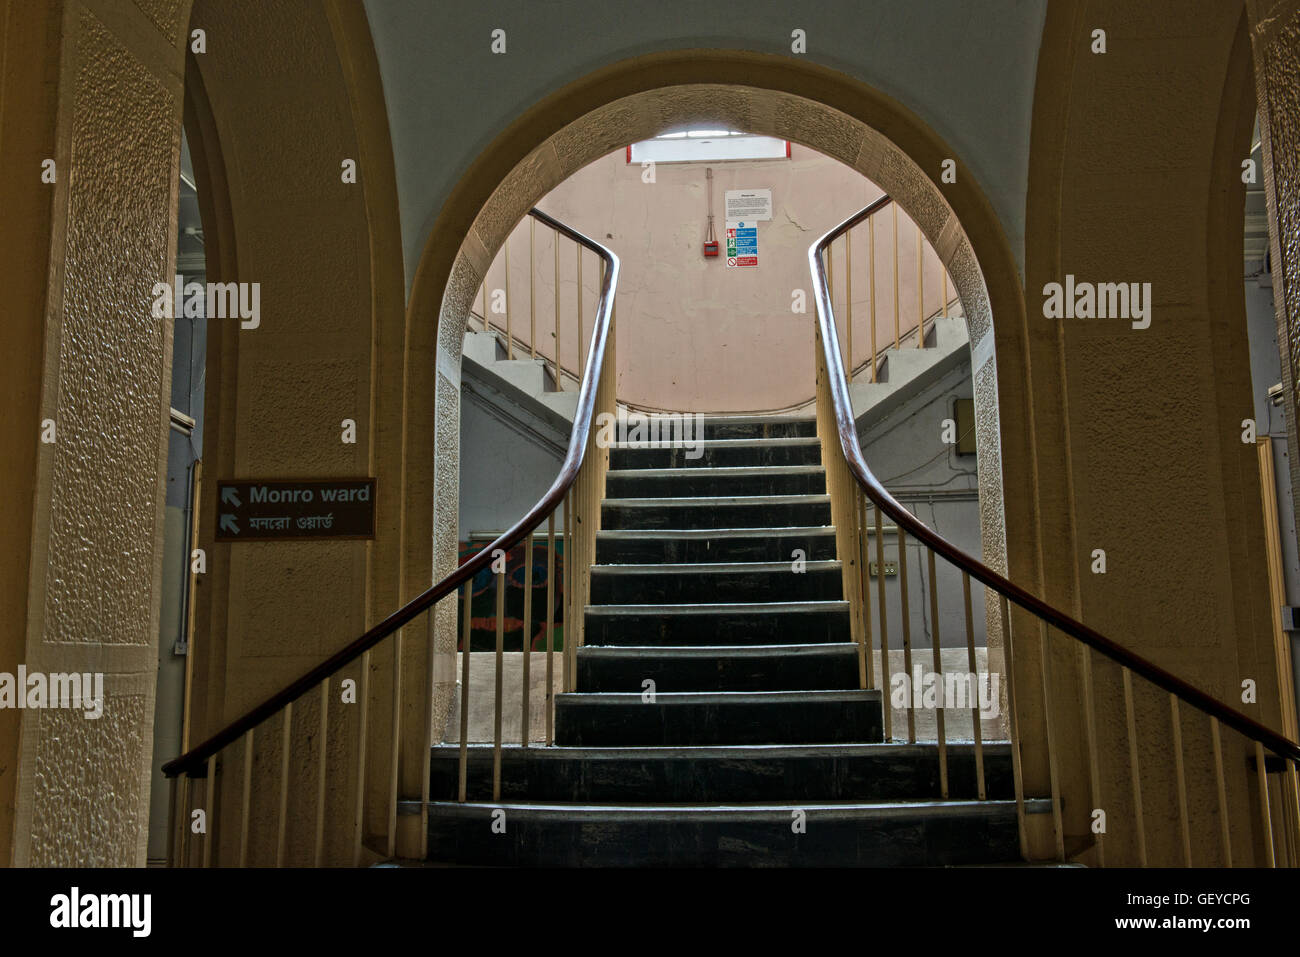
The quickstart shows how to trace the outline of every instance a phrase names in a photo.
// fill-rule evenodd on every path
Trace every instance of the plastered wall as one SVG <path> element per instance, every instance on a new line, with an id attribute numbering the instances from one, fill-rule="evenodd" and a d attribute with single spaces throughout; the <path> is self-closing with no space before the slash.
<path id="1" fill-rule="evenodd" d="M 808 246 L 832 226 L 880 196 L 883 191 L 849 167 L 801 145 L 792 145 L 790 159 L 743 162 L 656 164 L 651 182 L 640 164 L 628 164 L 625 150 L 618 150 L 577 171 L 540 201 L 539 208 L 610 246 L 622 259 L 619 299 L 620 400 L 642 409 L 734 413 L 782 410 L 811 400 L 814 378 Z M 919 304 L 926 317 L 940 311 L 943 274 L 935 251 L 922 241 L 925 303 L 917 302 L 917 227 L 908 215 L 890 207 L 854 233 L 851 258 L 855 365 L 865 363 L 870 352 L 871 278 L 868 229 L 874 229 L 875 300 L 878 349 L 893 345 L 895 332 L 894 216 L 898 233 L 898 328 L 904 337 L 917 326 Z M 554 359 L 555 273 L 551 234 L 541 229 L 533 239 L 532 287 L 529 282 L 530 223 L 524 220 L 511 234 L 508 303 L 511 334 L 529 341 L 534 323 L 541 355 Z M 725 261 L 725 192 L 736 189 L 772 189 L 772 220 L 758 223 L 759 266 L 728 268 Z M 576 265 L 571 243 L 561 241 L 561 349 L 566 370 L 577 370 Z M 505 255 L 499 252 L 486 278 L 487 306 L 494 325 L 506 327 L 497 292 L 506 290 Z M 589 343 L 599 279 L 594 258 L 586 258 L 583 277 L 583 344 Z M 832 277 L 843 326 L 847 321 L 845 248 L 841 242 L 832 257 Z M 716 259 L 703 257 L 708 205 L 707 169 L 713 172 L 713 212 L 721 253 Z"/>

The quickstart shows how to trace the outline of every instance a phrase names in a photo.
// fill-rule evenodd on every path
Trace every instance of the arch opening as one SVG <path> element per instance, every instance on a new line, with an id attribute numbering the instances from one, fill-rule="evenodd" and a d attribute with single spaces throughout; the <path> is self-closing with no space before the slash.
<path id="1" fill-rule="evenodd" d="M 1019 273 L 1001 227 L 977 185 L 959 173 L 957 183 L 941 188 L 936 181 L 951 151 L 909 111 L 862 84 L 824 69 L 755 54 L 694 51 L 619 64 L 594 74 L 540 103 L 492 143 L 460 181 L 431 232 L 415 274 L 407 315 L 416 322 L 436 317 L 436 353 L 428 396 L 435 409 L 434 464 L 434 578 L 447 574 L 458 562 L 461 349 L 474 300 L 502 244 L 530 207 L 580 169 L 610 153 L 674 128 L 703 123 L 788 140 L 842 163 L 886 191 L 917 225 L 950 276 L 968 325 L 976 410 L 980 540 L 984 561 L 1000 571 L 1007 568 L 1002 460 L 1003 410 L 999 410 L 992 316 L 996 309 L 1014 336 L 1024 329 Z M 435 655 L 455 660 L 456 609 L 449 607 L 437 611 Z M 988 635 L 997 636 L 998 608 L 986 607 Z M 836 221 L 866 202 L 847 202 Z M 434 698 L 450 702 L 451 683 Z M 649 74 L 644 60 L 660 60 Z M 763 71 L 751 69 L 761 59 Z"/>

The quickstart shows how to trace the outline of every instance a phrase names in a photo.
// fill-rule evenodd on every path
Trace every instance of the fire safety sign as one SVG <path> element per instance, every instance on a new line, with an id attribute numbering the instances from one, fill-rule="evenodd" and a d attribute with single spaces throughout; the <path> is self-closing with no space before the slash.
<path id="1" fill-rule="evenodd" d="M 748 221 L 728 221 L 726 225 L 727 267 L 756 267 L 759 263 L 758 252 L 757 222 Z"/>

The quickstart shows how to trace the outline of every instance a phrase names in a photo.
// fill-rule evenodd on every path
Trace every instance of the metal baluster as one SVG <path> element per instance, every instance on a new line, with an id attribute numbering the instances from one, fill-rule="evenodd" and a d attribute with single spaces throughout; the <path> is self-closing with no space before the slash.
<path id="1" fill-rule="evenodd" d="M 1053 822 L 1057 859 L 1064 860 L 1064 838 L 1059 777 L 1056 757 L 1057 753 L 1052 698 L 1052 684 L 1051 651 L 1048 640 L 1049 630 L 1047 623 L 1039 618 L 1040 650 L 1040 671 L 1041 677 Z"/>
<path id="2" fill-rule="evenodd" d="M 506 573 L 502 571 L 496 574 L 496 633 L 495 666 L 494 727 L 493 748 L 493 801 L 499 801 L 501 794 L 503 688 L 504 670 L 503 672 L 505 594 Z"/>
<path id="3" fill-rule="evenodd" d="M 467 799 L 467 778 L 468 748 L 471 627 L 473 580 L 472 576 L 465 582 L 461 629 L 461 679 L 458 780 L 458 801 L 463 804 Z"/>
<path id="4" fill-rule="evenodd" d="M 917 250 L 917 289 L 918 323 L 917 348 L 924 348 L 924 321 L 925 317 L 924 302 L 923 274 L 924 241 L 920 224 L 916 222 Z"/>
<path id="5" fill-rule="evenodd" d="M 869 312 L 870 318 L 871 341 L 870 382 L 875 383 L 877 379 L 878 347 L 877 342 L 876 265 L 875 261 L 874 214 L 867 219 L 868 233 L 868 254 L 869 270 L 870 304 Z"/>
<path id="6" fill-rule="evenodd" d="M 361 657 L 358 697 L 360 706 L 357 776 L 355 788 L 355 808 L 353 842 L 353 866 L 360 866 L 363 853 L 363 844 L 365 805 L 366 763 L 368 748 L 368 724 L 370 669 L 370 651 L 366 650 Z"/>
<path id="7" fill-rule="evenodd" d="M 927 548 L 929 578 L 930 582 L 930 609 L 932 626 L 934 671 L 937 677 L 944 674 L 941 657 L 941 643 L 938 598 L 938 585 L 936 571 L 935 552 L 931 549 Z M 936 732 L 938 747 L 941 797 L 946 800 L 949 795 L 949 781 L 944 708 L 941 689 L 937 702 L 936 717 Z"/>
<path id="8" fill-rule="evenodd" d="M 985 800 L 987 796 L 982 740 L 981 711 L 979 704 L 977 687 L 976 696 L 972 703 L 972 719 L 977 792 L 978 800 Z M 963 604 L 965 615 L 968 667 L 971 674 L 977 675 L 977 666 L 974 634 L 971 585 L 969 573 L 963 569 Z M 989 686 L 992 694 L 992 683 L 990 677 Z M 986 660 L 986 670 L 989 664 Z"/>
<path id="9" fill-rule="evenodd" d="M 1266 866 L 1270 868 L 1276 867 L 1276 862 L 1265 756 L 1262 743 L 1255 741 L 1255 752 L 1261 821 L 1264 841 L 1265 857 Z"/>
<path id="10" fill-rule="evenodd" d="M 1004 662 L 1008 704 L 1008 727 L 1011 740 L 1011 751 L 1014 789 L 1016 804 L 1019 841 L 1022 858 L 1028 860 L 1029 850 L 1025 814 L 1022 760 L 1018 730 L 1018 718 L 1015 692 L 1013 634 L 1009 602 L 1004 595 L 999 594 L 1001 624 L 1003 635 Z"/>
<path id="11" fill-rule="evenodd" d="M 529 746 L 530 729 L 530 678 L 533 566 L 533 536 L 531 531 L 525 540 L 524 551 L 525 578 L 524 583 L 524 607 L 522 641 L 522 716 L 521 745 L 525 748 Z"/>
<path id="12" fill-rule="evenodd" d="M 897 524 L 897 543 L 899 574 L 900 600 L 904 669 L 911 683 L 913 675 L 910 618 L 910 608 L 908 588 L 906 545 L 906 534 L 901 524 Z M 906 708 L 907 730 L 909 743 L 915 743 L 915 712 L 910 703 Z"/>
<path id="13" fill-rule="evenodd" d="M 254 751 L 254 729 L 250 728 L 243 736 L 243 779 L 241 783 L 241 811 L 239 867 L 248 867 L 251 806 L 251 785 Z"/>
<path id="14" fill-rule="evenodd" d="M 288 800 L 291 742 L 292 718 L 293 702 L 288 702 L 282 711 L 281 754 L 279 806 L 277 824 L 277 838 L 276 867 L 284 867 L 287 852 Z"/>
<path id="15" fill-rule="evenodd" d="M 852 381 L 854 368 L 853 359 L 853 313 L 851 241 L 852 229 L 845 232 L 845 251 L 846 317 L 846 373 L 848 380 Z"/>
<path id="16" fill-rule="evenodd" d="M 510 267 L 509 240 L 512 233 L 508 233 L 503 241 L 504 261 L 504 276 L 503 287 L 505 303 L 505 332 L 507 356 L 508 361 L 513 359 L 513 342 L 509 288 L 510 280 Z"/>
<path id="17" fill-rule="evenodd" d="M 884 552 L 883 537 L 884 539 L 882 512 L 878 504 L 875 506 L 875 527 L 877 570 L 877 591 L 880 619 L 881 647 L 881 673 L 882 689 L 887 690 L 890 685 L 888 634 Z M 885 729 L 884 739 L 887 743 L 892 740 L 892 707 L 887 697 L 883 709 Z"/>
<path id="18" fill-rule="evenodd" d="M 1218 718 L 1210 716 L 1212 752 L 1215 766 L 1215 776 L 1217 787 L 1218 807 L 1221 830 L 1221 843 L 1226 867 L 1232 867 L 1230 824 L 1228 816 L 1225 779 L 1220 728 Z"/>
<path id="19" fill-rule="evenodd" d="M 897 202 L 891 202 L 890 206 L 891 210 L 893 242 L 893 301 L 895 350 L 901 348 L 901 330 L 899 288 L 899 259 Z"/>
<path id="20" fill-rule="evenodd" d="M 1087 645 L 1079 644 L 1080 667 L 1083 685 L 1083 700 L 1088 741 L 1090 784 L 1094 807 L 1101 807 L 1101 784 L 1099 755 L 1098 757 L 1093 683 L 1090 650 Z M 1098 866 L 1105 866 L 1105 833 L 1096 833 L 1095 840 Z"/>
<path id="21" fill-rule="evenodd" d="M 536 341 L 536 307 L 535 284 L 535 236 L 536 218 L 529 217 L 530 230 L 529 239 L 529 261 L 530 325 L 530 358 L 535 360 L 537 356 Z"/>
<path id="22" fill-rule="evenodd" d="M 1184 866 L 1192 867 L 1192 853 L 1183 748 L 1181 723 L 1178 698 L 1172 692 L 1169 696 L 1175 768 L 1180 825 L 1183 849 Z"/>
<path id="23" fill-rule="evenodd" d="M 327 676 L 321 682 L 319 729 L 316 821 L 313 850 L 313 865 L 318 868 L 323 866 L 324 858 L 324 840 L 328 759 L 328 720 L 331 679 Z"/>
<path id="24" fill-rule="evenodd" d="M 1133 698 L 1131 673 L 1127 667 L 1122 667 L 1123 686 L 1130 761 L 1130 770 L 1140 867 L 1148 866 L 1146 839 L 1144 823 L 1137 741 L 1136 725 Z"/>
<path id="25" fill-rule="evenodd" d="M 555 516 L 553 511 L 547 518 L 547 570 L 546 625 L 546 745 L 553 745 L 554 717 L 554 614 L 555 550 L 556 546 L 555 531 Z"/>

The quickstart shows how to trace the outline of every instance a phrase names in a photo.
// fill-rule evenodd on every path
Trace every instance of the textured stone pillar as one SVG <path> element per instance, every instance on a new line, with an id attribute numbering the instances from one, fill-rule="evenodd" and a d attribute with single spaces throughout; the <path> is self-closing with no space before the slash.
<path id="1" fill-rule="evenodd" d="M 167 440 L 172 329 L 169 320 L 151 317 L 152 286 L 172 275 L 187 0 L 137 0 L 137 4 L 88 0 L 34 4 L 13 1 L 4 5 L 4 72 L 0 113 L 6 219 L 3 260 L 5 404 L 6 491 L 5 596 L 0 672 L 104 672 L 103 716 L 94 721 L 71 709 L 7 711 L 0 720 L 0 859 L 18 865 L 144 865 L 146 851 L 162 549 L 163 480 Z M 54 160 L 55 182 L 42 182 L 41 162 Z M 42 423 L 53 423 L 53 441 L 41 441 Z"/>
<path id="2" fill-rule="evenodd" d="M 1013 580 L 1033 580 L 1025 566 L 1041 564 L 1042 595 L 1125 647 L 1267 725 L 1279 724 L 1256 447 L 1242 442 L 1240 424 L 1253 407 L 1241 277 L 1245 203 L 1240 162 L 1248 156 L 1254 111 L 1249 46 L 1243 7 L 1216 1 L 1107 2 L 1051 5 L 1039 59 L 1027 207 L 1025 395 L 1035 435 L 1038 514 L 1007 529 Z M 1136 755 L 1130 756 L 1124 680 L 1116 664 L 1091 656 L 1091 722 L 1085 707 L 1083 660 L 1074 644 L 1052 636 L 1048 694 L 1043 689 L 1037 628 L 1027 616 L 1014 615 L 1018 720 L 1026 739 L 1025 776 L 1030 793 L 1048 794 L 1044 716 L 1052 715 L 1068 853 L 1093 844 L 1092 811 L 1106 812 L 1105 864 L 1136 864 L 1139 829 L 1145 829 L 1150 864 L 1181 864 L 1177 828 L 1162 826 L 1178 799 L 1168 696 L 1133 678 Z M 1186 706 L 1180 710 L 1195 865 L 1223 865 L 1208 721 Z M 1149 326 L 1134 325 L 1132 316 L 1051 319 L 1044 313 L 1044 287 L 1072 275 L 1081 282 L 1150 283 Z M 1224 734 L 1224 764 L 1234 864 L 1259 861 L 1244 740 Z M 999 382 L 1007 382 L 1009 352 L 998 339 Z M 1244 678 L 1258 682 L 1257 702 L 1241 702 Z M 1131 776 L 1135 765 L 1141 778 L 1141 820 Z M 1094 49 L 1095 30 L 1106 31 L 1106 53 Z M 1106 572 L 1094 571 L 1094 551 L 1105 551 Z"/>
<path id="3" fill-rule="evenodd" d="M 1259 125 L 1264 165 L 1259 173 L 1265 185 L 1278 342 L 1284 345 L 1282 368 L 1288 441 L 1292 449 L 1298 449 L 1297 420 L 1300 409 L 1300 396 L 1295 386 L 1300 369 L 1300 0 L 1248 0 L 1247 9 L 1254 63 Z M 1290 456 L 1292 495 L 1300 507 L 1300 456 Z"/>

